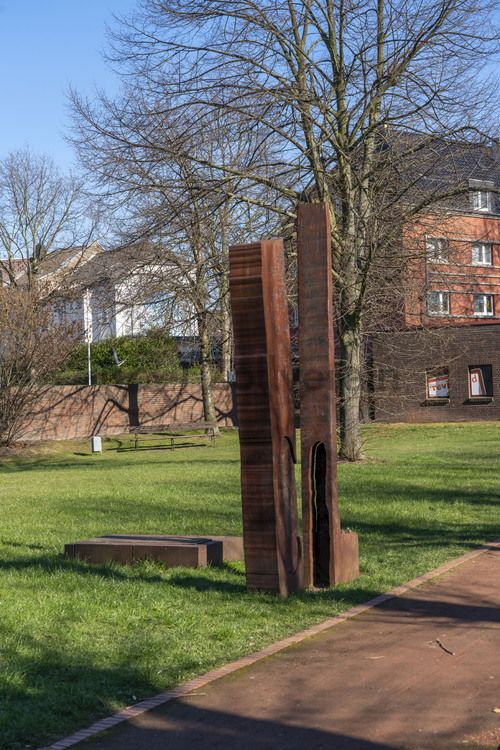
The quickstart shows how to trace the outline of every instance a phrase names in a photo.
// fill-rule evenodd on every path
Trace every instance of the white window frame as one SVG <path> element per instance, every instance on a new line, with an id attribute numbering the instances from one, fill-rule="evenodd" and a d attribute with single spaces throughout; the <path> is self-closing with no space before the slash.
<path id="1" fill-rule="evenodd" d="M 480 188 L 473 190 L 472 195 L 472 202 L 473 210 L 477 212 L 487 213 L 491 212 L 492 201 L 491 198 L 491 193 L 488 189 Z"/>
<path id="2" fill-rule="evenodd" d="M 486 293 L 478 293 L 473 295 L 473 313 L 475 317 L 494 317 L 494 295 Z M 476 310 L 476 303 L 482 301 L 482 310 Z M 488 299 L 491 302 L 488 305 Z"/>
<path id="3" fill-rule="evenodd" d="M 450 295 L 448 291 L 434 290 L 427 293 L 427 310 L 429 315 L 438 316 L 444 316 L 450 314 Z M 434 295 L 438 295 L 438 309 L 432 311 L 431 298 Z"/>
<path id="4" fill-rule="evenodd" d="M 480 241 L 472 243 L 472 265 L 479 266 L 492 266 L 492 242 L 487 242 Z M 484 259 L 480 260 L 475 260 L 474 255 L 475 251 L 478 251 L 478 256 L 480 256 Z M 488 254 L 489 256 L 489 260 L 485 260 L 484 257 Z"/>
<path id="5" fill-rule="evenodd" d="M 428 371 L 425 372 L 426 380 L 426 400 L 443 399 L 449 399 L 450 392 L 449 377 L 449 368 L 439 368 Z M 436 393 L 432 393 L 431 381 L 441 381 L 440 388 L 446 392 L 439 395 Z"/>
<path id="6" fill-rule="evenodd" d="M 468 385 L 469 399 L 473 400 L 476 399 L 486 398 L 490 399 L 493 398 L 493 370 L 492 365 L 488 364 L 489 365 L 468 365 Z M 482 371 L 482 373 L 488 369 L 490 373 L 491 379 L 491 392 L 483 395 L 472 395 L 472 387 L 471 376 L 473 371 L 478 369 Z M 487 390 L 486 386 L 484 390 Z"/>
<path id="7" fill-rule="evenodd" d="M 426 246 L 426 257 L 429 262 L 434 263 L 449 263 L 449 244 L 447 238 L 441 237 L 427 236 L 425 240 Z"/>

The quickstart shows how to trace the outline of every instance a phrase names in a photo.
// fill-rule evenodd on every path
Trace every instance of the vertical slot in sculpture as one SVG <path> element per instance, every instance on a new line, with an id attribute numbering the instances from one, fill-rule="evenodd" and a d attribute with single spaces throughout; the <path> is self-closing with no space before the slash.
<path id="1" fill-rule="evenodd" d="M 301 563 L 297 527 L 297 504 L 294 471 L 295 455 L 295 438 L 290 339 L 283 244 L 282 240 L 267 240 L 256 244 L 235 246 L 230 249 L 230 282 L 234 336 L 234 358 L 240 443 L 244 546 L 247 589 L 281 593 L 284 597 L 299 588 Z"/>
<path id="2" fill-rule="evenodd" d="M 331 242 L 328 210 L 324 204 L 303 204 L 298 207 L 297 234 L 299 277 L 299 328 L 302 502 L 304 585 L 310 587 L 330 586 L 356 578 L 359 574 L 358 537 L 352 532 L 341 530 L 337 490 L 336 409 Z"/>

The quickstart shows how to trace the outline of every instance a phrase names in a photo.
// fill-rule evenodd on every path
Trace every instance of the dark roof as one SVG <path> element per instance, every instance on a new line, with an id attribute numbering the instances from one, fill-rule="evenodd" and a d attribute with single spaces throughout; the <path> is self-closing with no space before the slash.
<path id="1" fill-rule="evenodd" d="M 46 285 L 51 294 L 60 292 L 65 297 L 69 292 L 78 294 L 87 288 L 108 284 L 117 285 L 134 275 L 137 288 L 137 276 L 142 280 L 144 289 L 152 292 L 166 289 L 169 283 L 173 287 L 179 274 L 177 265 L 170 260 L 168 251 L 162 247 L 146 243 L 142 243 L 107 251 L 95 241 L 92 245 L 64 248 L 49 253 L 40 260 L 37 271 L 37 279 Z M 27 280 L 26 261 L 19 261 L 16 265 L 16 282 L 21 285 Z"/>
<path id="2" fill-rule="evenodd" d="M 74 289 L 92 287 L 109 283 L 115 285 L 125 281 L 133 275 L 140 275 L 145 285 L 152 289 L 157 283 L 159 288 L 165 289 L 165 282 L 175 276 L 175 266 L 169 261 L 167 252 L 161 247 L 143 243 L 107 251 L 97 254 L 87 262 L 80 265 L 71 276 L 71 285 Z"/>
<path id="3" fill-rule="evenodd" d="M 37 264 L 37 278 L 41 281 L 46 282 L 53 276 L 66 271 L 71 276 L 81 267 L 87 264 L 92 257 L 96 254 L 104 254 L 105 251 L 99 243 L 95 242 L 85 246 L 74 246 L 53 251 L 46 254 Z M 15 269 L 16 277 L 16 282 L 22 286 L 27 277 L 27 269 L 28 261 L 25 259 L 17 261 L 18 265 Z"/>
<path id="4" fill-rule="evenodd" d="M 379 152 L 382 165 L 386 162 L 388 170 L 397 175 L 400 190 L 407 185 L 408 197 L 411 202 L 435 200 L 440 207 L 466 212 L 471 211 L 470 190 L 483 188 L 493 191 L 493 211 L 500 214 L 500 151 L 497 145 L 446 139 L 428 135 L 388 130 L 381 135 L 382 143 Z"/>
<path id="5" fill-rule="evenodd" d="M 69 262 L 73 261 L 77 264 L 84 261 L 85 251 L 88 249 L 84 246 L 75 246 L 61 249 L 47 253 L 40 261 L 38 265 L 38 272 L 39 276 L 47 276 L 62 270 Z"/>

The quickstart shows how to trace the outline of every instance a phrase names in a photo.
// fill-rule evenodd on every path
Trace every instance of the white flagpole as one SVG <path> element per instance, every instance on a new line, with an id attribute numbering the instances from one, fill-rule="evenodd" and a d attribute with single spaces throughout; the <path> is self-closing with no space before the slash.
<path id="1" fill-rule="evenodd" d="M 88 361 L 88 385 L 91 386 L 92 384 L 92 374 L 91 353 L 91 342 L 89 338 L 87 339 Z"/>
<path id="2" fill-rule="evenodd" d="M 92 371 L 91 350 L 91 346 L 93 339 L 92 314 L 91 301 L 91 294 L 90 289 L 86 289 L 84 300 L 84 312 L 85 332 L 85 336 L 87 343 L 88 373 L 88 385 L 92 386 Z"/>

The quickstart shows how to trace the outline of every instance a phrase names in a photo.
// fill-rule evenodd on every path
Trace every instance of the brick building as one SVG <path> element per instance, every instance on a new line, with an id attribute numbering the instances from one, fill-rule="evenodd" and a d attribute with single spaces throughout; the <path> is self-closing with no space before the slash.
<path id="1" fill-rule="evenodd" d="M 417 422 L 477 419 L 500 419 L 500 407 L 496 406 L 495 399 L 500 393 L 500 200 L 497 192 L 500 187 L 500 154 L 496 148 L 481 146 L 465 149 L 448 143 L 441 173 L 438 166 L 433 178 L 444 192 L 449 188 L 449 195 L 402 232 L 403 242 L 409 261 L 404 272 L 402 314 L 398 331 L 374 334 L 370 345 L 369 380 L 372 395 L 371 414 L 373 418 L 388 421 L 413 421 Z"/>
<path id="2" fill-rule="evenodd" d="M 434 327 L 444 325 L 467 325 L 486 324 L 500 320 L 500 211 L 491 189 L 482 188 L 469 191 L 471 204 L 484 200 L 488 209 L 471 209 L 466 213 L 450 212 L 423 217 L 416 225 L 406 230 L 405 241 L 417 247 L 416 258 L 409 265 L 412 281 L 406 284 L 407 294 L 405 302 L 405 327 Z"/>
<path id="3" fill-rule="evenodd" d="M 500 326 L 499 322 L 486 326 L 480 324 L 452 327 L 439 327 L 432 330 L 420 329 L 374 335 L 371 343 L 372 359 L 371 377 L 373 385 L 371 407 L 371 417 L 378 421 L 399 422 L 425 422 L 500 419 Z"/>

